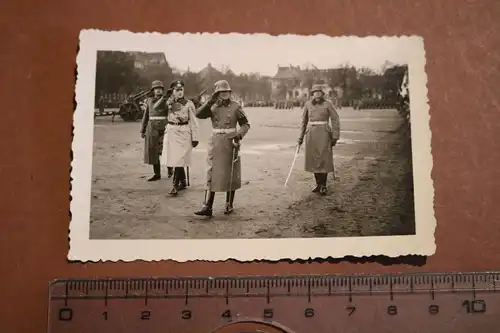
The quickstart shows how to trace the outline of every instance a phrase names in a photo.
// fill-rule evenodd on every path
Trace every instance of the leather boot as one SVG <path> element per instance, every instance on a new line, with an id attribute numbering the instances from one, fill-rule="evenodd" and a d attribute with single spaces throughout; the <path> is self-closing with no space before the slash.
<path id="1" fill-rule="evenodd" d="M 230 215 L 233 211 L 233 205 L 234 201 L 235 191 L 231 191 L 230 193 L 229 190 L 226 194 L 226 204 L 224 214 L 226 215 Z"/>
<path id="2" fill-rule="evenodd" d="M 168 174 L 168 179 L 169 179 L 173 176 L 174 170 L 173 172 L 173 167 L 168 167 L 167 170 L 168 168 L 168 172 L 167 176 Z"/>
<path id="3" fill-rule="evenodd" d="M 204 216 L 211 217 L 213 216 L 213 212 L 212 209 L 215 197 L 215 192 L 209 192 L 209 196 L 207 201 L 204 204 L 204 205 L 201 210 L 195 212 L 194 214 L 200 216 Z"/>
<path id="4" fill-rule="evenodd" d="M 327 173 L 323 173 L 322 175 L 321 173 L 321 182 L 320 191 L 319 191 L 321 195 L 325 196 L 326 195 L 328 191 L 327 190 Z"/>
<path id="5" fill-rule="evenodd" d="M 154 164 L 153 167 L 154 172 L 154 176 L 148 179 L 149 182 L 154 181 L 160 180 L 161 178 L 161 168 L 160 164 Z"/>
<path id="6" fill-rule="evenodd" d="M 174 169 L 173 182 L 173 186 L 169 193 L 170 195 L 175 196 L 178 194 L 179 180 L 179 176 L 177 170 L 177 168 Z"/>
<path id="7" fill-rule="evenodd" d="M 312 191 L 313 193 L 317 193 L 320 192 L 320 186 L 321 182 L 320 180 L 321 176 L 320 175 L 322 174 L 314 173 L 316 184 L 316 185 Z"/>
<path id="8" fill-rule="evenodd" d="M 178 190 L 182 190 L 186 188 L 187 187 L 186 180 L 186 175 L 184 167 L 176 167 L 174 172 L 177 172 L 178 176 L 178 184 L 177 188 Z"/>

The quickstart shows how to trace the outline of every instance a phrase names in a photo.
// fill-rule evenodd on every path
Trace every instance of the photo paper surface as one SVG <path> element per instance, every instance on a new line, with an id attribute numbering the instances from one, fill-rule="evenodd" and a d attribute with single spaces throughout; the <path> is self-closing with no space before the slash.
<path id="1" fill-rule="evenodd" d="M 80 35 L 80 46 L 77 58 L 76 107 L 74 120 L 69 261 L 168 260 L 178 261 L 235 259 L 240 261 L 374 256 L 431 255 L 435 252 L 434 190 L 431 175 L 432 166 L 431 137 L 426 82 L 424 40 L 417 36 L 333 37 L 322 35 L 213 34 L 209 33 L 185 34 L 134 33 L 126 31 L 83 30 Z"/>

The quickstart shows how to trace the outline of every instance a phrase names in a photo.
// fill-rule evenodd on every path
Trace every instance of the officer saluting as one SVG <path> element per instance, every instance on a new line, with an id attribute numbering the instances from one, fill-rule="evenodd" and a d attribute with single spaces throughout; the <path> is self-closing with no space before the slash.
<path id="1" fill-rule="evenodd" d="M 212 209 L 216 192 L 226 192 L 226 206 L 224 214 L 228 215 L 232 213 L 235 191 L 241 187 L 241 163 L 237 153 L 239 149 L 240 142 L 249 130 L 250 125 L 246 116 L 240 104 L 231 99 L 231 89 L 229 83 L 223 79 L 214 83 L 215 91 L 210 100 L 199 108 L 196 113 L 196 116 L 201 119 L 205 119 L 210 118 L 212 122 L 212 135 L 209 140 L 208 145 L 208 154 L 207 189 L 209 195 L 202 209 L 194 213 L 200 216 L 212 216 Z M 236 129 L 238 123 L 240 127 Z"/>
<path id="2" fill-rule="evenodd" d="M 176 80 L 169 86 L 172 91 L 172 95 L 167 101 L 168 110 L 166 132 L 164 138 L 162 158 L 162 164 L 168 167 L 174 168 L 173 187 L 169 194 L 176 196 L 179 190 L 186 189 L 186 176 L 184 167 L 189 167 L 191 160 L 192 149 L 198 145 L 198 123 L 195 114 L 196 109 L 193 102 L 184 97 L 184 81 Z"/>
<path id="3" fill-rule="evenodd" d="M 160 156 L 162 152 L 163 137 L 165 132 L 167 111 L 166 99 L 164 95 L 164 87 L 161 81 L 156 80 L 152 82 L 153 97 L 146 99 L 146 109 L 143 115 L 141 127 L 141 137 L 145 139 L 144 160 L 145 164 L 153 165 L 154 176 L 147 180 L 149 181 L 156 181 L 161 179 L 161 175 Z M 169 179 L 172 171 L 169 168 Z"/>
<path id="4" fill-rule="evenodd" d="M 298 144 L 302 144 L 305 136 L 306 140 L 305 149 L 305 171 L 314 173 L 316 181 L 316 186 L 312 191 L 326 196 L 327 190 L 327 174 L 334 171 L 333 156 L 332 147 L 335 146 L 339 138 L 340 128 L 339 117 L 332 102 L 329 100 L 325 99 L 322 85 L 317 84 L 312 87 L 311 92 L 313 95 L 312 99 L 306 102 L 304 106 L 301 126 Z M 331 120 L 331 127 L 328 121 Z"/>

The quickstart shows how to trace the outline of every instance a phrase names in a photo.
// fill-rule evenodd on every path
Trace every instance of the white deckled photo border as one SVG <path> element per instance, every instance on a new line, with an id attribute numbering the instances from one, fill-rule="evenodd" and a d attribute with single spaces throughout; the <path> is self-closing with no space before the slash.
<path id="1" fill-rule="evenodd" d="M 431 142 L 430 118 L 427 91 L 426 59 L 423 38 L 418 36 L 381 36 L 357 37 L 353 36 L 331 37 L 320 35 L 325 38 L 350 38 L 355 39 L 378 38 L 398 38 L 398 43 L 407 50 L 410 99 L 415 210 L 416 234 L 407 236 L 340 237 L 330 238 L 231 239 L 141 240 L 93 240 L 89 239 L 90 223 L 94 122 L 93 114 L 87 110 L 94 110 L 97 50 L 124 51 L 163 52 L 160 48 L 165 35 L 158 33 L 134 33 L 127 31 L 113 31 L 83 30 L 80 34 L 79 52 L 77 56 L 76 107 L 74 114 L 74 136 L 72 146 L 73 156 L 71 176 L 72 181 L 70 209 L 72 216 L 69 226 L 70 247 L 68 257 L 72 261 L 130 261 L 137 260 L 154 261 L 170 259 L 181 262 L 197 260 L 217 261 L 231 259 L 242 261 L 319 258 L 352 256 L 356 257 L 382 255 L 392 257 L 407 255 L 431 255 L 435 253 L 436 247 L 434 235 L 436 224 L 434 209 L 434 188 L 431 173 L 433 165 Z M 282 35 L 275 38 L 286 38 L 292 35 Z"/>

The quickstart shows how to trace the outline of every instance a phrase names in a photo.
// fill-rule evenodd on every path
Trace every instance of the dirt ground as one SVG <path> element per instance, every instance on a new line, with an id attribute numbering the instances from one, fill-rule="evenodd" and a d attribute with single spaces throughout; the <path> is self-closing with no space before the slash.
<path id="1" fill-rule="evenodd" d="M 158 182 L 146 182 L 152 174 L 152 166 L 142 164 L 143 141 L 140 137 L 140 123 L 124 123 L 118 116 L 113 124 L 110 117 L 100 117 L 95 120 L 92 189 L 92 204 L 90 239 L 260 238 L 279 237 L 327 237 L 397 235 L 414 234 L 413 187 L 410 143 L 401 133 L 402 120 L 395 110 L 356 111 L 345 108 L 339 112 L 341 123 L 341 138 L 334 150 L 335 182 L 329 174 L 329 193 L 325 198 L 311 192 L 315 177 L 303 170 L 303 150 L 298 158 L 287 187 L 284 183 L 294 155 L 301 115 L 301 109 L 277 110 L 269 108 L 245 108 L 252 127 L 243 142 L 241 151 L 243 185 L 235 196 L 235 210 L 230 217 L 223 215 L 225 193 L 217 193 L 214 208 L 214 217 L 210 219 L 195 216 L 193 212 L 201 207 L 204 197 L 204 186 L 206 174 L 206 144 L 211 129 L 209 121 L 201 120 L 201 143 L 193 152 L 194 163 L 190 168 L 191 186 L 176 197 L 167 195 L 173 182 L 166 177 Z"/>

